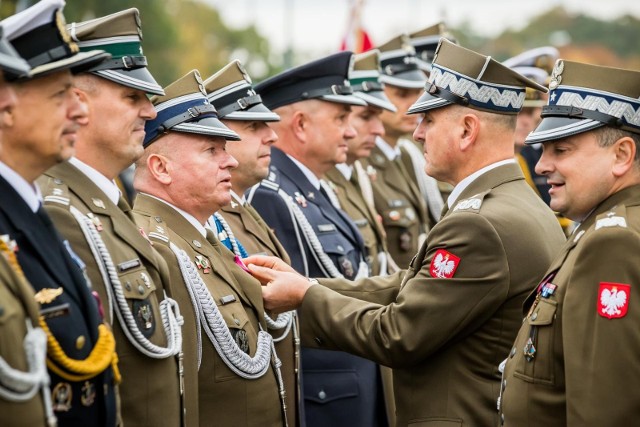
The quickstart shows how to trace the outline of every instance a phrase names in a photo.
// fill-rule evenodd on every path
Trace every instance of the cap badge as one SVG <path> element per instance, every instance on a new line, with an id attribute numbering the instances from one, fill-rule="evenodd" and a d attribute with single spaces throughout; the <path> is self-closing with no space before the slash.
<path id="1" fill-rule="evenodd" d="M 55 19 L 56 25 L 63 40 L 68 46 L 71 52 L 75 53 L 79 52 L 79 48 L 77 44 L 72 41 L 71 37 L 66 28 L 66 24 L 64 16 L 60 8 L 56 13 L 56 17 Z"/>
<path id="2" fill-rule="evenodd" d="M 554 68 L 552 73 L 551 78 L 549 85 L 549 89 L 554 90 L 552 89 L 556 89 L 561 82 L 562 81 L 562 77 L 561 76 L 564 70 L 564 62 L 560 60 L 559 60 Z"/>
<path id="3" fill-rule="evenodd" d="M 247 81 L 250 85 L 252 82 L 252 81 L 249 75 L 243 65 L 238 62 L 236 62 L 237 66 L 245 81 Z"/>
<path id="4" fill-rule="evenodd" d="M 627 313 L 630 293 L 630 284 L 624 284 L 601 282 L 600 285 L 598 295 L 598 314 L 609 319 L 624 317 Z"/>

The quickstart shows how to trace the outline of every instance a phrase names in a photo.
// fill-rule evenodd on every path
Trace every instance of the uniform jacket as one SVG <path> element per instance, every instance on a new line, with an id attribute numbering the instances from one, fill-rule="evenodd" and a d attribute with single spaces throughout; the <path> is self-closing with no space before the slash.
<path id="1" fill-rule="evenodd" d="M 236 238 L 245 248 L 249 254 L 264 254 L 277 257 L 290 264 L 290 259 L 284 248 L 271 230 L 253 207 L 248 204 L 242 205 L 233 200 L 231 204 L 222 208 L 219 212 L 228 223 Z M 288 425 L 292 427 L 299 425 L 300 418 L 299 350 L 299 337 L 297 319 L 293 319 L 294 323 L 286 336 L 275 344 L 276 352 L 282 363 L 281 372 L 285 383 Z M 281 338 L 284 331 L 268 329 L 273 338 Z"/>
<path id="2" fill-rule="evenodd" d="M 201 335 L 202 355 L 200 368 L 197 364 L 198 342 L 194 309 L 175 255 L 168 246 L 171 242 L 187 253 L 190 259 L 200 265 L 198 272 L 217 305 L 232 335 L 236 336 L 242 330 L 246 335 L 249 354 L 253 356 L 256 350 L 259 327 L 266 329 L 260 283 L 234 264 L 233 254 L 216 241 L 207 241 L 194 226 L 172 207 L 157 199 L 145 194 L 138 194 L 133 211 L 136 223 L 144 229 L 170 267 L 172 298 L 178 301 L 185 323 L 183 327 L 183 343 L 185 363 L 185 386 L 188 394 L 200 396 L 197 402 L 189 402 L 188 413 L 192 413 L 194 406 L 199 416 L 199 425 L 244 426 L 282 426 L 282 416 L 275 373 L 272 367 L 260 378 L 251 380 L 241 378 L 223 363 L 204 330 Z"/>
<path id="3" fill-rule="evenodd" d="M 364 244 L 367 251 L 366 258 L 367 262 L 370 267 L 370 276 L 380 275 L 380 265 L 379 254 L 382 253 L 385 257 L 386 244 L 384 231 L 377 218 L 378 214 L 370 208 L 365 200 L 357 183 L 357 173 L 353 170 L 351 180 L 347 180 L 345 176 L 335 167 L 326 173 L 325 178 L 331 183 L 340 203 L 341 208 L 353 221 L 356 225 L 363 238 Z"/>
<path id="4" fill-rule="evenodd" d="M 316 190 L 296 165 L 280 150 L 272 148 L 271 180 L 258 186 L 250 202 L 274 231 L 291 258 L 291 266 L 298 271 L 311 277 L 327 277 L 315 260 L 305 240 L 296 238 L 301 232 L 297 224 L 292 219 L 287 206 L 279 191 L 283 191 L 294 199 L 313 228 L 325 252 L 345 277 L 354 278 L 362 253 L 362 240 L 355 226 L 344 213 L 334 207 L 326 196 Z M 303 347 L 301 356 L 304 405 L 307 426 L 347 425 L 352 426 L 376 426 L 384 420 L 384 409 L 378 371 L 374 363 L 349 354 Z M 305 272 L 305 257 L 309 266 Z M 352 274 L 347 274 L 346 264 Z"/>
<path id="5" fill-rule="evenodd" d="M 393 368 L 398 426 L 416 425 L 451 426 L 490 426 L 499 423 L 495 404 L 500 385 L 498 366 L 508 352 L 521 322 L 521 304 L 562 244 L 564 237 L 552 213 L 527 185 L 517 164 L 506 164 L 484 173 L 464 190 L 455 204 L 433 228 L 400 282 L 401 274 L 384 278 L 363 279 L 352 286 L 338 280 L 320 281 L 335 289 L 358 288 L 369 295 L 368 302 L 346 297 L 323 286 L 311 286 L 300 308 L 303 340 L 313 341 L 322 348 L 332 348 L 352 352 Z M 401 287 L 395 298 L 389 299 L 397 285 Z"/>
<path id="6" fill-rule="evenodd" d="M 106 321 L 112 326 L 116 341 L 120 370 L 124 380 L 120 389 L 122 418 L 126 426 L 179 425 L 181 421 L 180 396 L 177 361 L 174 357 L 155 359 L 148 357 L 135 348 L 123 332 L 123 326 L 114 313 L 115 308 L 108 305 L 107 286 L 114 288 L 110 281 L 105 282 L 93 253 L 77 221 L 69 210 L 69 204 L 79 210 L 82 214 L 91 216 L 108 250 L 115 267 L 128 305 L 139 329 L 152 343 L 162 347 L 167 347 L 167 339 L 159 312 L 159 301 L 164 300 L 164 289 L 169 283 L 169 274 L 167 264 L 154 249 L 129 216 L 119 207 L 111 202 L 102 190 L 72 164 L 65 162 L 50 169 L 39 180 L 45 201 L 45 207 L 60 232 L 70 243 L 87 267 L 87 272 L 93 287 L 99 294 L 104 307 Z M 128 205 L 124 202 L 123 207 L 129 211 Z"/>
<path id="7" fill-rule="evenodd" d="M 419 248 L 419 236 L 427 231 L 431 225 L 427 214 L 425 202 L 399 158 L 391 162 L 377 145 L 363 164 L 370 173 L 374 196 L 374 204 L 377 212 L 381 215 L 386 237 L 387 246 L 392 258 L 401 268 L 405 268 Z"/>
<path id="8" fill-rule="evenodd" d="M 5 258 L 4 250 L 0 250 L 0 357 L 12 368 L 24 372 L 29 370 L 26 353 L 23 344 L 27 332 L 26 323 L 30 322 L 33 327 L 38 327 L 38 306 L 35 301 L 33 289 Z M 44 405 L 41 392 L 37 392 L 32 398 L 24 402 L 16 402 L 0 398 L 0 414 L 2 414 L 3 426 L 10 427 L 24 426 L 45 427 L 46 423 Z M 9 386 L 4 384 L 0 378 L 0 386 Z"/>
<path id="9" fill-rule="evenodd" d="M 640 248 L 640 184 L 618 191 L 604 201 L 586 218 L 572 235 L 524 304 L 524 322 L 507 360 L 501 405 L 504 425 L 517 426 L 609 426 L 632 425 L 640 413 L 640 393 L 636 385 L 640 379 L 640 367 L 637 362 L 640 351 L 640 333 L 638 327 L 640 312 L 640 270 L 637 259 Z M 530 357 L 525 357 L 525 348 Z M 527 344 L 530 337 L 532 346 Z"/>
<path id="10" fill-rule="evenodd" d="M 88 357 L 98 337 L 98 325 L 102 322 L 95 299 L 92 295 L 81 269 L 82 263 L 64 242 L 44 210 L 34 214 L 21 197 L 5 179 L 0 176 L 0 192 L 2 199 L 0 206 L 0 233 L 8 235 L 18 243 L 17 257 L 27 279 L 36 291 L 62 288 L 63 292 L 48 304 L 41 305 L 43 310 L 50 309 L 45 322 L 69 358 L 82 360 Z M 50 371 L 54 409 L 60 425 L 79 425 L 112 426 L 116 424 L 115 393 L 112 369 L 108 368 L 88 381 L 70 382 Z M 65 391 L 71 389 L 70 401 L 65 400 L 70 396 Z"/>

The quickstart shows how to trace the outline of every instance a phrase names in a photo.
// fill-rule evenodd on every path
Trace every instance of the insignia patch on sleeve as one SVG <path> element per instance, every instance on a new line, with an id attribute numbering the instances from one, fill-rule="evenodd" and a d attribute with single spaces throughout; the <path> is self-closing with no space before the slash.
<path id="1" fill-rule="evenodd" d="M 460 262 L 460 258 L 443 249 L 439 249 L 435 254 L 430 265 L 430 274 L 435 278 L 452 278 Z"/>
<path id="2" fill-rule="evenodd" d="M 600 282 L 598 296 L 597 306 L 598 314 L 609 319 L 620 318 L 624 317 L 627 313 L 630 295 L 630 285 L 626 284 L 611 283 L 605 282 Z"/>

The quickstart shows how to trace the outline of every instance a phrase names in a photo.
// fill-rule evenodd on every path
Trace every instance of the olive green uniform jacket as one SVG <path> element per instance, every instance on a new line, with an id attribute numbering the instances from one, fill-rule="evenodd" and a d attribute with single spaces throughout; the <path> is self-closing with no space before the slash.
<path id="1" fill-rule="evenodd" d="M 228 223 L 236 238 L 244 247 L 250 255 L 261 254 L 278 257 L 290 265 L 290 259 L 286 251 L 274 234 L 254 208 L 248 204 L 243 205 L 233 200 L 230 205 L 223 207 L 219 212 Z M 281 370 L 286 392 L 287 417 L 288 425 L 292 427 L 297 426 L 300 419 L 300 395 L 299 372 L 299 334 L 297 318 L 294 318 L 291 327 L 286 336 L 275 344 L 277 354 L 282 363 Z M 282 337 L 283 331 L 268 329 L 269 333 L 276 339 Z"/>
<path id="2" fill-rule="evenodd" d="M 34 327 L 38 327 L 38 305 L 35 300 L 33 290 L 20 272 L 16 271 L 6 258 L 13 255 L 8 253 L 9 248 L 2 242 L 0 242 L 0 356 L 11 368 L 28 373 L 29 367 L 23 343 L 27 330 L 27 321 Z M 16 402 L 0 398 L 0 412 L 3 426 L 8 427 L 28 426 L 39 427 L 44 427 L 46 422 L 43 399 L 40 389 L 31 399 L 23 402 Z M 4 385 L 0 378 L 0 386 L 9 387 Z"/>
<path id="3" fill-rule="evenodd" d="M 388 159 L 380 148 L 375 146 L 368 158 L 361 161 L 369 174 L 373 188 L 375 209 L 381 215 L 386 237 L 387 248 L 393 260 L 402 268 L 406 267 L 420 247 L 420 236 L 427 232 L 431 226 L 426 209 L 426 204 L 405 168 L 399 157 L 392 161 Z"/>
<path id="4" fill-rule="evenodd" d="M 640 354 L 640 267 L 637 260 L 640 249 L 640 184 L 616 192 L 597 206 L 570 237 L 524 305 L 524 321 L 506 364 L 501 406 L 505 426 L 612 426 L 635 425 L 640 414 L 640 366 L 637 359 Z"/>
<path id="5" fill-rule="evenodd" d="M 496 404 L 501 379 L 498 366 L 508 352 L 521 322 L 521 303 L 551 262 L 564 241 L 564 236 L 553 214 L 526 184 L 516 163 L 499 166 L 481 175 L 464 190 L 454 205 L 433 228 L 403 277 L 399 274 L 385 278 L 364 279 L 355 283 L 359 295 L 351 289 L 355 285 L 336 279 L 321 279 L 321 283 L 369 302 L 347 297 L 321 286 L 312 286 L 305 295 L 300 311 L 303 342 L 354 353 L 393 368 L 398 426 L 489 426 L 498 424 Z M 388 301 L 397 285 L 401 288 L 393 300 Z"/>
<path id="6" fill-rule="evenodd" d="M 70 206 L 91 217 L 112 259 L 128 305 L 139 329 L 145 337 L 157 346 L 166 347 L 167 341 L 159 311 L 159 302 L 163 300 L 169 284 L 169 274 L 167 264 L 154 249 L 149 240 L 142 235 L 130 216 L 129 207 L 121 197 L 120 207 L 111 202 L 103 191 L 83 173 L 68 161 L 48 170 L 38 181 L 45 200 L 45 207 L 62 236 L 69 241 L 74 250 L 86 265 L 87 273 L 93 288 L 98 292 L 104 311 L 105 321 L 113 328 L 121 375 L 120 396 L 122 419 L 126 426 L 171 425 L 179 426 L 181 422 L 181 408 L 178 363 L 176 357 L 157 359 L 150 358 L 137 350 L 125 335 L 122 324 L 117 320 L 114 307 L 110 307 L 107 286 L 113 287 L 112 282 L 106 283 L 100 271 L 98 263 L 80 226 L 70 211 Z"/>
<path id="7" fill-rule="evenodd" d="M 200 426 L 282 426 L 283 422 L 276 376 L 271 364 L 264 376 L 253 380 L 241 378 L 224 363 L 206 334 L 201 332 L 201 364 L 198 368 L 198 338 L 195 311 L 175 254 L 168 246 L 172 243 L 187 253 L 190 259 L 200 265 L 198 272 L 221 313 L 233 336 L 244 330 L 250 356 L 254 356 L 257 348 L 258 330 L 266 328 L 260 283 L 234 263 L 234 255 L 212 236 L 210 241 L 204 238 L 194 226 L 171 206 L 147 194 L 138 194 L 133 211 L 136 223 L 144 229 L 154 243 L 154 246 L 167 262 L 170 268 L 173 297 L 179 303 L 184 320 L 183 341 L 185 364 L 185 389 L 192 395 L 198 394 L 197 402 L 189 402 L 188 411 L 196 406 Z"/>

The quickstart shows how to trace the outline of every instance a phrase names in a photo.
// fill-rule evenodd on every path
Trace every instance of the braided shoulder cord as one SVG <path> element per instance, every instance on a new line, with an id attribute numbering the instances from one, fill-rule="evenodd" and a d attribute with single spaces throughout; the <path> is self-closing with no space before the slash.
<path id="1" fill-rule="evenodd" d="M 184 321 L 176 301 L 168 297 L 165 292 L 164 300 L 159 303 L 159 307 L 163 329 L 167 338 L 167 347 L 161 347 L 151 342 L 142 334 L 128 305 L 118 276 L 111 257 L 100 235 L 92 221 L 73 206 L 69 209 L 78 222 L 100 268 L 102 272 L 106 270 L 106 274 L 103 278 L 110 302 L 115 299 L 116 315 L 125 335 L 132 345 L 145 356 L 156 359 L 163 359 L 177 355 L 182 350 L 182 336 L 181 327 Z"/>
<path id="2" fill-rule="evenodd" d="M 213 346 L 225 364 L 235 373 L 239 376 L 246 379 L 256 379 L 262 377 L 268 370 L 272 354 L 271 355 L 272 337 L 264 331 L 258 331 L 257 349 L 253 358 L 240 349 L 234 339 L 224 319 L 202 279 L 186 252 L 171 242 L 170 247 L 177 259 L 186 286 L 195 304 L 193 309 L 200 314 L 199 318 L 203 328 Z M 201 350 L 199 350 L 199 360 L 201 357 Z"/>

